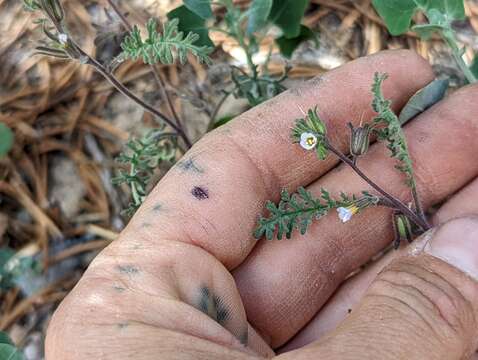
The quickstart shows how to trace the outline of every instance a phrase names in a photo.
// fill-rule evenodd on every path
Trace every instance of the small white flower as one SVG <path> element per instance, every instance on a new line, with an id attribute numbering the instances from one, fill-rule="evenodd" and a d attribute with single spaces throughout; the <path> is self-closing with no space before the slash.
<path id="1" fill-rule="evenodd" d="M 66 45 L 66 44 L 68 40 L 68 35 L 64 33 L 60 33 L 58 37 L 59 41 L 62 45 Z"/>
<path id="2" fill-rule="evenodd" d="M 300 139 L 300 146 L 306 150 L 311 150 L 316 147 L 317 143 L 317 138 L 313 133 L 306 132 L 302 133 Z"/>
<path id="3" fill-rule="evenodd" d="M 340 220 L 344 223 L 350 220 L 354 214 L 358 212 L 358 207 L 357 207 L 354 205 L 347 207 L 341 207 L 337 208 L 338 215 Z"/>

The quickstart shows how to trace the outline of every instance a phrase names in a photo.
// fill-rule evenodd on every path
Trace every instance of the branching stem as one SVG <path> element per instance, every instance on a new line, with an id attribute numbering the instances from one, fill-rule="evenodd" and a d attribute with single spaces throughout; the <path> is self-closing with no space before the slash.
<path id="1" fill-rule="evenodd" d="M 401 201 L 394 196 L 388 193 L 375 183 L 356 166 L 353 161 L 329 143 L 327 143 L 327 149 L 333 153 L 343 162 L 349 166 L 364 180 L 373 188 L 383 196 L 398 210 L 408 217 L 412 221 L 419 226 L 425 231 L 429 230 L 431 226 Z"/>
<path id="2" fill-rule="evenodd" d="M 191 148 L 192 144 L 183 129 L 158 110 L 152 106 L 141 99 L 133 93 L 125 86 L 113 75 L 105 69 L 105 67 L 93 58 L 85 53 L 83 54 L 88 57 L 87 64 L 94 67 L 96 71 L 97 71 L 106 79 L 121 93 L 135 102 L 142 107 L 147 111 L 156 116 L 162 120 L 170 126 L 177 132 L 178 136 L 182 138 L 187 147 L 187 148 Z"/>
<path id="3" fill-rule="evenodd" d="M 446 30 L 440 32 L 443 38 L 452 50 L 452 54 L 455 60 L 465 76 L 469 83 L 475 83 L 477 80 L 475 76 L 463 59 L 462 52 L 459 47 L 456 39 L 452 29 Z"/>
<path id="4" fill-rule="evenodd" d="M 157 83 L 159 88 L 167 102 L 170 111 L 175 120 L 176 124 L 184 130 L 181 119 L 176 111 L 168 91 L 167 91 L 165 82 L 157 68 L 154 64 L 149 64 L 150 67 Z M 127 19 L 113 0 L 106 0 L 110 6 L 120 19 L 123 24 L 130 33 L 133 29 L 131 25 Z M 191 145 L 186 144 L 190 149 Z"/>

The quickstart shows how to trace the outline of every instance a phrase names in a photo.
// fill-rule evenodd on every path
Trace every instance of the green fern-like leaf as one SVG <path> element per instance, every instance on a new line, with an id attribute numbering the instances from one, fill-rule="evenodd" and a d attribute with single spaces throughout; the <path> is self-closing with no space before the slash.
<path id="1" fill-rule="evenodd" d="M 182 32 L 178 30 L 178 19 L 174 18 L 164 24 L 162 34 L 157 31 L 157 23 L 155 19 L 150 19 L 146 25 L 148 36 L 145 40 L 142 39 L 140 29 L 136 25 L 127 37 L 126 36 L 121 46 L 123 50 L 124 57 L 136 60 L 141 57 L 146 64 L 155 64 L 159 62 L 165 64 L 172 64 L 177 57 L 183 65 L 187 60 L 187 54 L 190 53 L 196 57 L 199 61 L 209 64 L 212 62 L 208 56 L 213 49 L 206 46 L 201 46 L 193 45 L 200 35 L 190 32 L 185 36 Z"/>
<path id="2" fill-rule="evenodd" d="M 174 163 L 176 156 L 176 140 L 171 138 L 171 134 L 163 133 L 159 130 L 154 130 L 139 139 L 131 139 L 126 145 L 126 149 L 117 157 L 117 161 L 128 166 L 128 170 L 120 170 L 117 177 L 112 180 L 115 185 L 126 184 L 130 187 L 132 196 L 132 201 L 126 211 L 129 215 L 133 214 L 142 203 L 146 197 L 150 178 L 161 163 L 165 162 Z"/>
<path id="3" fill-rule="evenodd" d="M 378 136 L 379 140 L 385 141 L 392 157 L 397 159 L 400 163 L 395 166 L 400 171 L 407 175 L 407 186 L 413 186 L 413 168 L 406 141 L 400 122 L 397 116 L 393 111 L 391 107 L 391 101 L 384 98 L 382 90 L 382 84 L 387 78 L 387 74 L 381 74 L 375 73 L 374 82 L 372 87 L 373 99 L 372 106 L 374 110 L 378 114 L 373 121 L 374 126 L 374 130 Z"/>
<path id="4" fill-rule="evenodd" d="M 261 217 L 258 222 L 258 226 L 254 234 L 258 240 L 264 236 L 269 240 L 273 239 L 275 232 L 278 240 L 281 240 L 285 233 L 286 239 L 290 238 L 294 229 L 298 229 L 302 235 L 305 234 L 313 220 L 319 219 L 328 213 L 331 209 L 348 205 L 353 200 L 348 197 L 343 198 L 338 201 L 333 200 L 328 192 L 322 188 L 321 198 L 314 198 L 310 192 L 301 187 L 295 193 L 291 194 L 286 190 L 283 190 L 278 205 L 276 205 L 270 201 L 266 203 L 266 208 L 269 212 L 269 217 Z"/>
<path id="5" fill-rule="evenodd" d="M 40 10 L 41 8 L 40 4 L 36 1 L 34 0 L 25 0 L 23 1 L 24 9 L 28 11 L 33 12 L 37 10 Z"/>

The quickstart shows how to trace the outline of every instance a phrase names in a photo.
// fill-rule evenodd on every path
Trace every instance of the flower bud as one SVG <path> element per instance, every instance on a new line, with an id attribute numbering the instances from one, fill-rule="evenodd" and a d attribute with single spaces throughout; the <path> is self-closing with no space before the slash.
<path id="1" fill-rule="evenodd" d="M 394 219 L 395 236 L 394 247 L 396 250 L 399 246 L 401 241 L 404 240 L 411 242 L 413 239 L 413 232 L 412 225 L 409 219 L 405 215 L 398 213 L 394 213 Z"/>
<path id="2" fill-rule="evenodd" d="M 357 157 L 365 154 L 368 150 L 370 141 L 370 136 L 371 128 L 367 123 L 366 125 L 354 128 L 350 122 L 349 125 L 351 131 L 350 152 L 352 156 Z"/>

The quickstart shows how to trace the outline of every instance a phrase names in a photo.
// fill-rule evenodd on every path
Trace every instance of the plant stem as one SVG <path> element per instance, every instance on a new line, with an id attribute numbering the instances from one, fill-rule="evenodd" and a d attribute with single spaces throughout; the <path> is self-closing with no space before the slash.
<path id="1" fill-rule="evenodd" d="M 253 75 L 253 79 L 256 80 L 258 76 L 257 68 L 254 63 L 252 59 L 252 55 L 249 50 L 249 46 L 245 43 L 244 38 L 240 24 L 236 24 L 235 34 L 238 42 L 240 46 L 244 51 L 246 55 L 248 66 Z"/>
<path id="2" fill-rule="evenodd" d="M 462 56 L 462 52 L 459 47 L 456 39 L 452 29 L 451 28 L 440 32 L 443 38 L 448 45 L 452 49 L 452 54 L 459 67 L 470 84 L 471 83 L 475 83 L 477 80 L 475 76 L 465 62 Z"/>
<path id="3" fill-rule="evenodd" d="M 209 123 L 207 128 L 207 132 L 212 131 L 210 130 L 214 129 L 215 121 L 220 109 L 230 94 L 229 92 L 226 92 L 219 102 L 216 106 L 212 114 L 211 114 Z"/>
<path id="4" fill-rule="evenodd" d="M 167 117 L 158 110 L 152 106 L 141 99 L 133 93 L 110 73 L 105 69 L 103 65 L 90 56 L 85 53 L 83 54 L 89 58 L 87 64 L 92 66 L 106 79 L 121 93 L 135 102 L 142 107 L 147 111 L 161 119 L 174 129 L 183 140 L 188 148 L 191 148 L 192 144 L 182 128 L 180 127 Z"/>
<path id="5" fill-rule="evenodd" d="M 159 88 L 167 102 L 171 114 L 174 118 L 176 123 L 179 127 L 183 128 L 181 120 L 175 109 L 168 91 L 166 90 L 166 86 L 165 82 L 157 68 L 154 64 L 149 64 Z M 133 29 L 131 25 L 127 19 L 113 0 L 106 0 L 110 6 L 120 19 L 123 24 L 130 33 Z"/>
<path id="6" fill-rule="evenodd" d="M 351 160 L 340 151 L 334 147 L 329 143 L 327 143 L 327 149 L 336 155 L 341 161 L 345 163 L 349 166 L 364 180 L 373 188 L 386 198 L 397 209 L 425 231 L 429 230 L 431 227 L 429 224 L 416 214 L 408 207 L 401 201 L 392 195 L 388 193 L 379 186 L 374 182 L 367 176 L 356 166 L 352 160 Z"/>
<path id="7" fill-rule="evenodd" d="M 166 116 L 152 106 L 141 99 L 132 92 L 124 85 L 100 63 L 95 59 L 84 51 L 70 36 L 69 39 L 75 49 L 86 61 L 81 60 L 82 63 L 92 66 L 97 71 L 117 89 L 122 94 L 138 104 L 144 109 L 162 120 L 167 124 L 172 127 L 183 140 L 188 149 L 192 147 L 192 144 L 188 137 L 182 128 L 176 124 Z M 62 24 L 57 22 L 50 18 L 58 33 L 66 33 Z"/>

